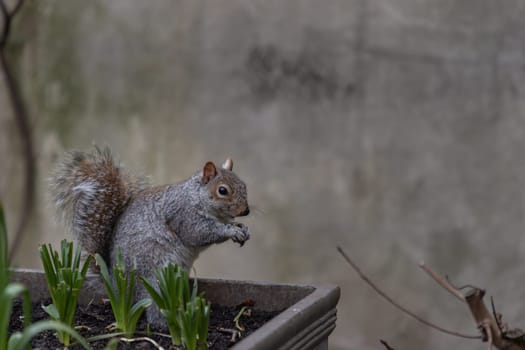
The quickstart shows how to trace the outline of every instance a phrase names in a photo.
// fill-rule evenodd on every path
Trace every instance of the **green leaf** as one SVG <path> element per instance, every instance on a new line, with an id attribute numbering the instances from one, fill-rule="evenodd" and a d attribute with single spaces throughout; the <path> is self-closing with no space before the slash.
<path id="1" fill-rule="evenodd" d="M 81 274 L 82 280 L 84 279 L 87 274 L 90 265 L 93 260 L 94 259 L 92 255 L 88 255 L 85 261 L 84 262 L 83 266 L 81 270 Z"/>
<path id="2" fill-rule="evenodd" d="M 140 317 L 146 309 L 147 308 L 152 304 L 152 300 L 150 299 L 143 299 L 139 301 L 131 308 L 129 323 L 129 327 L 128 331 L 132 334 L 133 334 L 136 328 L 136 326 Z"/>
<path id="3" fill-rule="evenodd" d="M 20 345 L 23 340 L 23 334 L 20 332 L 16 332 L 12 334 L 8 340 L 7 347 L 7 349 L 24 349 Z"/>
<path id="4" fill-rule="evenodd" d="M 42 308 L 49 316 L 55 320 L 59 320 L 60 319 L 60 315 L 57 308 L 56 308 L 55 304 L 49 304 L 51 305 L 43 306 L 42 307 Z"/>
<path id="5" fill-rule="evenodd" d="M 151 299 L 146 299 L 142 300 L 133 305 L 134 293 L 134 289 L 136 281 L 136 273 L 135 268 L 127 275 L 124 262 L 119 251 L 117 258 L 117 263 L 113 269 L 113 279 L 111 281 L 107 266 L 100 255 L 97 254 L 95 258 L 100 268 L 102 277 L 107 294 L 108 294 L 115 319 L 117 328 L 125 333 L 127 337 L 133 336 L 139 319 L 144 310 L 151 304 Z"/>
<path id="6" fill-rule="evenodd" d="M 78 297 L 88 270 L 92 257 L 88 256 L 80 271 L 81 251 L 80 246 L 76 246 L 76 251 L 72 242 L 62 240 L 60 244 L 60 253 L 54 250 L 50 244 L 41 246 L 39 250 L 50 295 L 53 303 L 47 307 L 44 308 L 53 319 L 62 321 L 66 325 L 72 327 L 75 313 L 77 307 Z M 57 334 L 59 339 L 65 346 L 69 346 L 70 337 L 70 333 L 57 330 Z"/>
<path id="7" fill-rule="evenodd" d="M 157 284 L 158 290 L 153 287 L 152 283 L 143 278 L 141 280 L 145 288 L 159 308 L 166 321 L 174 345 L 182 344 L 188 349 L 196 349 L 197 344 L 201 347 L 206 348 L 207 331 L 209 316 L 209 308 L 203 297 L 198 296 L 196 280 L 191 289 L 187 271 L 174 264 L 169 264 L 157 273 Z"/>
<path id="8" fill-rule="evenodd" d="M 205 299 L 201 298 L 201 308 L 202 318 L 198 331 L 199 345 L 199 349 L 206 349 L 208 348 L 207 343 L 208 334 L 208 330 L 210 314 L 210 308 L 209 303 L 206 302 Z"/>
<path id="9" fill-rule="evenodd" d="M 81 255 L 81 249 L 78 245 L 74 255 L 72 265 L 71 265 L 76 271 L 80 267 Z M 85 263 L 84 266 L 86 265 Z M 86 260 L 87 262 L 87 259 Z"/>
<path id="10" fill-rule="evenodd" d="M 149 293 L 155 303 L 160 309 L 164 309 L 165 307 L 164 300 L 161 296 L 155 289 L 151 283 L 149 281 L 142 277 L 140 277 L 140 279 L 147 292 Z"/>
<path id="11" fill-rule="evenodd" d="M 111 283 L 111 281 L 106 263 L 105 262 L 102 257 L 98 254 L 96 254 L 95 258 L 98 266 L 99 266 L 102 279 L 107 293 L 111 303 L 112 304 L 116 301 L 116 297 L 113 289 Z"/>
<path id="12" fill-rule="evenodd" d="M 49 321 L 40 321 L 33 324 L 26 328 L 21 334 L 17 335 L 15 339 L 8 346 L 7 350 L 20 350 L 24 349 L 29 346 L 32 338 L 42 332 L 48 330 L 54 330 L 58 332 L 65 333 L 74 338 L 83 348 L 87 349 L 91 349 L 91 348 L 84 338 L 77 332 L 72 328 L 60 322 L 47 320 Z"/>
<path id="13" fill-rule="evenodd" d="M 20 283 L 9 283 L 7 240 L 7 233 L 3 208 L 1 201 L 0 203 L 0 304 L 2 307 L 0 310 L 0 350 L 24 350 L 29 348 L 31 339 L 42 331 L 52 329 L 56 330 L 59 334 L 73 336 L 85 349 L 90 349 L 89 344 L 73 329 L 60 322 L 52 321 L 42 321 L 31 324 L 32 305 L 28 289 Z M 62 299 L 65 294 L 64 282 L 58 271 L 61 266 L 58 255 L 54 253 L 50 245 L 42 245 L 39 249 L 40 254 L 43 264 L 50 293 L 55 294 L 54 300 Z M 21 332 L 15 332 L 8 338 L 7 334 L 9 322 L 12 310 L 13 300 L 20 295 L 22 296 L 22 303 L 24 315 L 24 330 Z M 55 316 L 60 314 L 54 305 L 45 308 Z M 64 335 L 60 339 L 65 339 Z"/>
<path id="14" fill-rule="evenodd" d="M 8 257 L 8 245 L 7 232 L 4 214 L 2 202 L 0 200 L 0 290 L 2 290 L 6 287 L 9 282 Z"/>
<path id="15" fill-rule="evenodd" d="M 6 349 L 8 336 L 7 338 L 8 327 L 12 310 L 12 304 L 15 298 L 21 294 L 23 298 L 24 306 L 24 316 L 29 318 L 25 322 L 26 326 L 30 320 L 31 315 L 30 308 L 31 306 L 29 297 L 29 293 L 26 287 L 21 284 L 17 283 L 9 283 L 0 293 L 0 305 L 2 305 L 2 308 L 0 312 L 0 350 Z M 29 302 L 29 310 L 27 305 Z"/>
<path id="16" fill-rule="evenodd" d="M 143 299 L 134 304 L 132 308 L 131 309 L 131 313 L 132 315 L 139 314 L 143 311 L 152 304 L 152 300 L 147 298 L 145 299 Z"/>

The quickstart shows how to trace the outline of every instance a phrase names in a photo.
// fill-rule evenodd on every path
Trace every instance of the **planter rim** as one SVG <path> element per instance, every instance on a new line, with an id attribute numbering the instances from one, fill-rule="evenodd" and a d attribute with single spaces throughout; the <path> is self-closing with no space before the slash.
<path id="1" fill-rule="evenodd" d="M 317 289 L 327 289 L 338 288 L 338 286 L 333 284 L 319 284 L 297 283 L 278 282 L 268 281 L 246 280 L 231 279 L 221 278 L 198 277 L 198 282 L 213 283 L 220 283 L 225 282 L 229 283 L 242 284 L 257 285 L 264 286 L 269 285 L 283 287 L 290 287 L 311 288 L 312 290 Z M 16 278 L 16 274 L 22 273 L 43 274 L 44 270 L 43 269 L 29 268 L 10 268 L 10 273 L 15 275 L 15 280 Z M 86 276 L 87 279 L 92 278 L 98 278 L 99 274 L 88 272 Z M 190 276 L 190 281 L 192 278 Z"/>
<path id="2" fill-rule="evenodd" d="M 338 286 L 330 285 L 319 286 L 305 285 L 314 289 L 311 293 L 286 309 L 271 320 L 263 325 L 256 331 L 235 345 L 232 349 L 238 350 L 289 349 L 309 349 L 314 347 L 322 341 L 327 339 L 329 334 L 335 329 L 336 315 L 336 306 L 340 296 L 340 289 Z"/>

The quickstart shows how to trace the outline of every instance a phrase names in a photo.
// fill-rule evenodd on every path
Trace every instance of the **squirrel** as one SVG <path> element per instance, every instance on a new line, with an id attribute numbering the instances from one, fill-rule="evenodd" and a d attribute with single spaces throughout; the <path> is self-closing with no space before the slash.
<path id="1" fill-rule="evenodd" d="M 249 239 L 248 227 L 233 220 L 237 217 L 248 215 L 250 211 L 247 199 L 246 184 L 232 171 L 233 163 L 229 157 L 220 168 L 210 161 L 206 162 L 203 169 L 181 183 L 159 186 L 148 186 L 145 181 L 133 176 L 125 169 L 115 162 L 108 148 L 96 148 L 90 153 L 76 151 L 68 152 L 55 171 L 50 180 L 50 191 L 58 213 L 70 228 L 74 238 L 87 254 L 100 254 L 111 268 L 116 264 L 118 254 L 122 255 L 127 271 L 135 267 L 138 275 L 150 281 L 156 280 L 156 272 L 169 263 L 177 264 L 188 271 L 201 251 L 213 244 L 231 240 L 242 245 Z M 147 320 L 152 325 L 165 328 L 165 323 L 158 307 L 152 306 L 146 312 Z M 136 300 L 149 297 L 144 287 L 137 282 Z"/>

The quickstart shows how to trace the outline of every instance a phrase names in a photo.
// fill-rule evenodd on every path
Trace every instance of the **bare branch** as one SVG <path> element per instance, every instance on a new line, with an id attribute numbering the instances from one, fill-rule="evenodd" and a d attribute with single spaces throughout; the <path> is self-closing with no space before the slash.
<path id="1" fill-rule="evenodd" d="M 4 74 L 8 95 L 11 102 L 13 112 L 22 142 L 25 165 L 25 174 L 24 191 L 20 218 L 15 232 L 14 241 L 10 252 L 9 259 L 11 261 L 21 242 L 26 227 L 33 208 L 35 188 L 35 174 L 36 170 L 32 134 L 27 111 L 25 107 L 20 89 L 12 71 L 7 61 L 5 51 L 11 28 L 11 23 L 13 18 L 18 12 L 23 4 L 24 0 L 18 0 L 10 13 L 4 0 L 0 0 L 0 12 L 3 18 L 3 26 L 0 33 L 0 69 Z"/>
<path id="2" fill-rule="evenodd" d="M 485 291 L 476 287 L 472 287 L 470 291 L 464 296 L 444 278 L 421 263 L 421 267 L 438 283 L 455 296 L 465 301 L 468 306 L 475 321 L 482 333 L 481 341 L 488 341 L 490 350 L 494 346 L 499 349 L 512 350 L 524 350 L 524 347 L 512 340 L 507 339 L 504 335 L 501 317 L 497 315 L 494 306 L 492 302 L 492 315 L 490 314 L 483 301 Z"/>
<path id="3" fill-rule="evenodd" d="M 1 0 L 0 3 L 0 12 L 1 12 L 3 17 L 5 18 L 9 17 L 9 13 L 7 7 L 4 2 L 5 1 Z"/>
<path id="4" fill-rule="evenodd" d="M 504 324 L 503 323 L 502 319 L 502 315 L 496 312 L 495 304 L 494 301 L 493 297 L 491 297 L 491 301 L 492 315 L 494 319 L 496 322 L 498 329 L 501 334 L 503 334 L 506 332 L 507 328 L 508 327 Z"/>
<path id="5" fill-rule="evenodd" d="M 382 340 L 380 340 L 381 344 L 388 350 L 393 350 L 395 349 L 391 347 L 386 341 Z"/>
<path id="6" fill-rule="evenodd" d="M 21 7 L 24 0 L 17 0 L 12 10 L 10 12 L 4 0 L 0 0 L 0 12 L 2 15 L 3 21 L 3 25 L 2 30 L 0 34 L 0 49 L 4 49 L 8 39 L 10 31 L 11 25 L 12 20 Z"/>
<path id="7" fill-rule="evenodd" d="M 426 266 L 424 262 L 422 262 L 418 265 L 439 284 L 453 295 L 463 302 L 466 302 L 464 295 L 458 291 L 455 287 L 452 286 L 448 280 L 442 277 L 433 271 L 433 270 Z"/>
<path id="8" fill-rule="evenodd" d="M 463 334 L 455 331 L 452 331 L 436 325 L 420 317 L 399 304 L 390 297 L 372 282 L 367 276 L 362 273 L 360 269 L 348 256 L 341 247 L 337 246 L 337 249 L 339 252 L 348 263 L 357 273 L 361 279 L 362 279 L 378 294 L 399 310 L 415 319 L 419 322 L 428 326 L 429 327 L 447 334 L 463 338 L 474 339 L 480 339 L 480 336 L 470 335 Z"/>
<path id="9" fill-rule="evenodd" d="M 17 16 L 16 15 L 18 11 L 19 11 L 23 4 L 24 0 L 18 0 L 13 8 L 13 10 L 11 12 L 11 17 Z"/>
<path id="10" fill-rule="evenodd" d="M 484 330 L 488 341 L 499 349 L 512 349 L 503 339 L 498 325 L 496 321 L 489 312 L 484 303 L 483 300 L 485 293 L 482 289 L 474 289 L 465 296 L 466 301 L 469 307 L 474 319 L 480 328 Z"/>
<path id="11" fill-rule="evenodd" d="M 490 324 L 490 323 L 485 322 L 483 325 L 483 327 L 487 335 L 488 344 L 488 350 L 492 350 L 493 340 Z"/>
<path id="12" fill-rule="evenodd" d="M 2 15 L 2 19 L 3 23 L 2 30 L 0 34 L 0 49 L 3 49 L 5 46 L 6 41 L 7 43 L 7 38 L 9 33 L 11 17 L 8 10 L 6 5 L 3 0 L 0 0 L 0 11 Z"/>

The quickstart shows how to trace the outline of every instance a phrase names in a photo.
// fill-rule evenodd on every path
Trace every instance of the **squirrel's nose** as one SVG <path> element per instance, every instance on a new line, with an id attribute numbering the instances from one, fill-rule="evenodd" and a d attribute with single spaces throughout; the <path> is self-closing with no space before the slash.
<path id="1" fill-rule="evenodd" d="M 249 207 L 246 207 L 246 208 L 243 212 L 238 215 L 240 216 L 245 216 L 249 215 L 250 211 Z"/>

